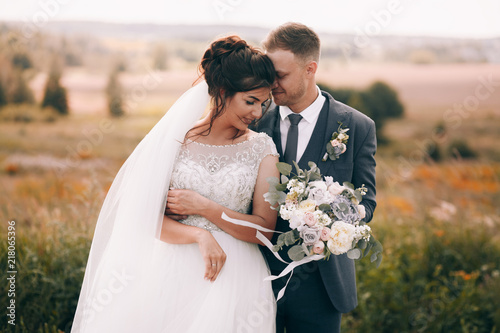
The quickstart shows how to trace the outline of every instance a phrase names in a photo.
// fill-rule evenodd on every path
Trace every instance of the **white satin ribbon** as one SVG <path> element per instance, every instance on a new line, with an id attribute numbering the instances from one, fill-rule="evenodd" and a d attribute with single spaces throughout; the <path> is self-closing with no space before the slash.
<path id="1" fill-rule="evenodd" d="M 291 273 L 284 287 L 278 293 L 276 301 L 281 299 L 291 278 L 293 274 L 294 269 L 299 266 L 313 261 L 317 261 L 326 257 L 322 253 L 321 255 L 317 254 L 305 257 L 299 261 L 295 261 L 291 263 L 289 263 L 282 259 L 277 252 L 273 251 L 273 244 L 259 231 L 268 232 L 272 232 L 283 233 L 278 231 L 268 229 L 256 224 L 246 221 L 238 219 L 231 218 L 223 212 L 221 217 L 226 221 L 238 225 L 249 227 L 256 229 L 256 238 L 262 242 L 275 256 L 279 260 L 287 265 L 283 271 L 277 276 L 270 275 L 263 280 L 268 281 L 272 281 L 285 276 L 289 273 Z"/>

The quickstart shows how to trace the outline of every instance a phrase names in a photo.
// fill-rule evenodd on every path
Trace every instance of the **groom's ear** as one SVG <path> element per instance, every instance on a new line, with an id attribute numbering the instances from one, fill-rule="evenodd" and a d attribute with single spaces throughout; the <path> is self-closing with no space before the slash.
<path id="1" fill-rule="evenodd" d="M 310 61 L 306 66 L 306 73 L 309 75 L 315 75 L 316 71 L 317 71 L 318 65 L 316 61 Z"/>

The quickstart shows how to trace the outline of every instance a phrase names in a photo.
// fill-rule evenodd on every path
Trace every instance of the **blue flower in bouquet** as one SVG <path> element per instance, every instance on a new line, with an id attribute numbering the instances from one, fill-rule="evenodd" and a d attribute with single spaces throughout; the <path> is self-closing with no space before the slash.
<path id="1" fill-rule="evenodd" d="M 332 213 L 335 215 L 336 219 L 353 225 L 357 225 L 361 219 L 361 217 L 358 211 L 357 205 L 355 206 L 349 198 L 340 195 L 333 198 L 333 200 L 330 205 L 332 209 Z"/>

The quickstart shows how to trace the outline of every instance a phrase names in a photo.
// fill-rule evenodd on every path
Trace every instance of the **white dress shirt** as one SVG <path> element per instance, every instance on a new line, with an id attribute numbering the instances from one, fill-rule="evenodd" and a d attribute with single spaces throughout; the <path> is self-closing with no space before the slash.
<path id="1" fill-rule="evenodd" d="M 305 151 L 310 140 L 318 118 L 321 110 L 326 99 L 321 93 L 319 87 L 317 87 L 318 92 L 318 96 L 314 102 L 300 113 L 303 118 L 298 125 L 298 141 L 296 163 L 300 160 Z M 281 143 L 282 143 L 283 150 L 285 149 L 288 132 L 290 125 L 290 121 L 287 116 L 293 113 L 288 106 L 279 106 L 280 120 Z"/>

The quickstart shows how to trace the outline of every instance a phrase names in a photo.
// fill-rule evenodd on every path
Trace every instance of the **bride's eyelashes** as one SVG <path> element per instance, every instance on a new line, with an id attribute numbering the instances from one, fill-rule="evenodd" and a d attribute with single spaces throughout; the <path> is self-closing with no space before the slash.
<path id="1" fill-rule="evenodd" d="M 246 104 L 249 105 L 253 105 L 256 103 L 252 101 L 246 101 Z"/>

